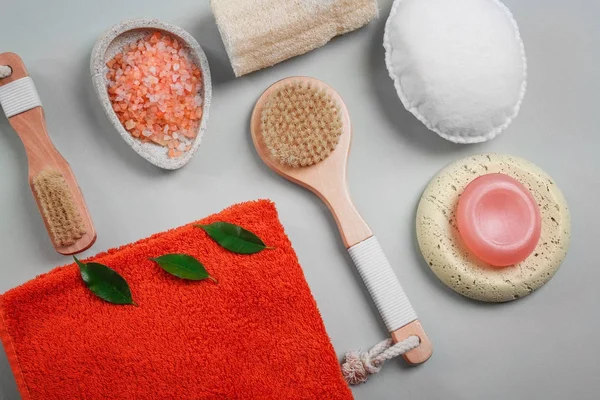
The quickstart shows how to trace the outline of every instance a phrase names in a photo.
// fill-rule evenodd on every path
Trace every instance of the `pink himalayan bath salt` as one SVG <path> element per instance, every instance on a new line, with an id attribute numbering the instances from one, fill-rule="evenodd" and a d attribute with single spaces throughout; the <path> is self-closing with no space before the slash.
<path id="1" fill-rule="evenodd" d="M 167 148 L 168 156 L 172 158 L 178 157 L 190 149 L 191 145 L 197 134 L 202 115 L 202 100 L 200 96 L 202 85 L 202 75 L 200 69 L 190 61 L 183 46 L 176 38 L 158 31 L 127 46 L 106 64 L 110 70 L 107 74 L 109 96 L 114 110 L 123 126 L 134 137 L 145 142 L 153 142 Z"/>

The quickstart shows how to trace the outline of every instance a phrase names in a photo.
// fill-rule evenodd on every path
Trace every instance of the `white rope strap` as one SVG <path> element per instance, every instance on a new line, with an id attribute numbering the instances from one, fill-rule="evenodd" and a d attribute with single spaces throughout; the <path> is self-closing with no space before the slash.
<path id="1" fill-rule="evenodd" d="M 12 74 L 12 70 L 9 66 L 1 65 L 0 66 L 0 79 L 6 78 L 10 76 Z"/>
<path id="2" fill-rule="evenodd" d="M 387 339 L 377 344 L 368 351 L 363 352 L 359 351 L 350 351 L 346 353 L 344 362 L 342 365 L 342 373 L 345 379 L 350 385 L 354 385 L 366 382 L 370 375 L 379 373 L 385 361 L 404 354 L 418 347 L 420 343 L 420 339 L 416 336 L 411 336 L 406 339 L 393 345 L 392 339 Z"/>

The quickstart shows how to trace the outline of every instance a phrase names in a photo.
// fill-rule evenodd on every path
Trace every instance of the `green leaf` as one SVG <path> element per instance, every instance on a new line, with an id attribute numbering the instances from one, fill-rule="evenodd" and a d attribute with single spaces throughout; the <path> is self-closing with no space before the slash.
<path id="1" fill-rule="evenodd" d="M 97 263 L 83 263 L 75 257 L 73 257 L 79 268 L 82 279 L 91 292 L 100 298 L 110 303 L 124 305 L 136 305 L 132 298 L 132 295 L 128 284 L 125 279 L 112 269 L 104 265 Z"/>
<path id="2" fill-rule="evenodd" d="M 195 258 L 191 256 L 183 254 L 169 254 L 160 257 L 151 259 L 167 272 L 177 277 L 188 280 L 199 280 L 210 279 L 216 283 L 218 281 L 212 277 L 206 270 L 204 266 Z"/>
<path id="3" fill-rule="evenodd" d="M 224 248 L 232 252 L 240 254 L 254 254 L 266 249 L 272 249 L 266 246 L 264 242 L 253 233 L 239 226 L 224 222 L 216 222 L 209 225 L 198 225 L 196 226 L 202 229 L 214 240 Z"/>

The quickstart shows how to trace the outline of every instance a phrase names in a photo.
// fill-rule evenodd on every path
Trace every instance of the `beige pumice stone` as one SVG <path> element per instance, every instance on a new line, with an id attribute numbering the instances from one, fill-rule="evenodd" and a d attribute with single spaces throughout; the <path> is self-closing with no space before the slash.
<path id="1" fill-rule="evenodd" d="M 455 291 L 469 298 L 487 302 L 505 302 L 521 298 L 528 295 L 548 282 L 557 271 L 565 257 L 570 243 L 571 222 L 566 200 L 553 180 L 541 169 L 527 160 L 513 156 L 489 153 L 468 157 L 455 162 L 443 169 L 430 183 L 423 194 L 418 208 L 416 222 L 416 234 L 421 251 L 429 267 L 442 282 Z M 520 263 L 511 266 L 498 268 L 487 264 L 471 255 L 464 245 L 458 232 L 455 213 L 460 195 L 469 183 L 478 177 L 490 173 L 503 173 L 517 180 L 530 190 L 540 209 L 542 220 L 541 237 L 535 249 L 530 256 Z"/>

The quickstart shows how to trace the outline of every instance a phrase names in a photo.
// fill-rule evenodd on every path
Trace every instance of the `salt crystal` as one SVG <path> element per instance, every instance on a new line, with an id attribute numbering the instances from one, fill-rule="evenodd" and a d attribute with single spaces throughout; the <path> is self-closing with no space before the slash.
<path id="1" fill-rule="evenodd" d="M 183 45 L 175 38 L 157 32 L 127 46 L 108 63 L 107 88 L 114 111 L 132 136 L 143 141 L 150 141 L 172 149 L 168 153 L 168 157 L 177 157 L 190 148 L 191 141 L 196 137 L 202 113 L 200 96 L 192 95 L 192 91 L 198 93 L 201 87 L 201 72 L 190 60 Z"/>

